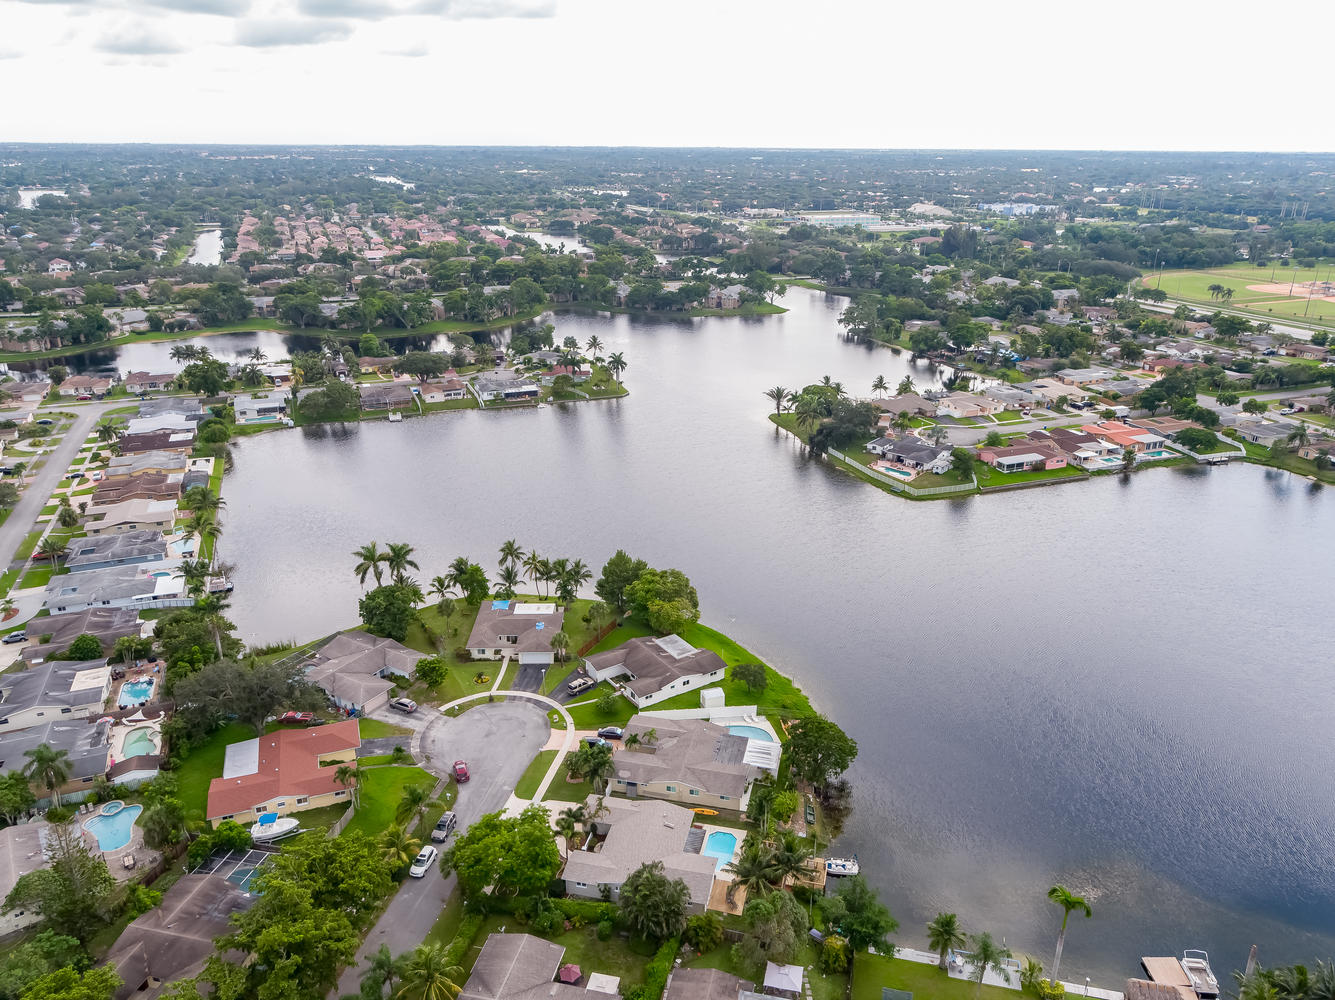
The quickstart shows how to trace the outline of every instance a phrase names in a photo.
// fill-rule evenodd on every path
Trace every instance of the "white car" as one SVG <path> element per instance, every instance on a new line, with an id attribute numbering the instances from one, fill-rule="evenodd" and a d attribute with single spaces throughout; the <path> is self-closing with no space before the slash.
<path id="1" fill-rule="evenodd" d="M 1280 408 L 1279 413 L 1282 415 L 1291 415 L 1298 412 L 1296 408 L 1290 407 Z"/>
<path id="2" fill-rule="evenodd" d="M 420 852 L 409 869 L 409 875 L 417 879 L 425 876 L 428 870 L 438 857 L 439 852 L 436 847 L 427 844 Z"/>

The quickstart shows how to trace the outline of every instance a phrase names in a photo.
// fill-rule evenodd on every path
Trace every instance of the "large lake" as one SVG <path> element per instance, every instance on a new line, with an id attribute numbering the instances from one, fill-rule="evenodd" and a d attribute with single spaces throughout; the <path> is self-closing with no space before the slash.
<path id="1" fill-rule="evenodd" d="M 700 591 L 704 621 L 729 633 L 800 683 L 862 746 L 855 770 L 856 812 L 837 851 L 855 853 L 902 923 L 902 942 L 922 944 L 924 923 L 942 908 L 958 911 L 968 931 L 987 930 L 1048 963 L 1060 915 L 1043 894 L 1057 880 L 1092 896 L 1096 919 L 1073 921 L 1062 976 L 1116 989 L 1142 957 L 1208 948 L 1220 976 L 1243 964 L 1254 942 L 1265 964 L 1330 956 L 1335 949 L 1335 739 L 1330 612 L 1335 495 L 1299 478 L 1250 466 L 1167 470 L 952 502 L 909 503 L 815 462 L 766 420 L 766 387 L 797 387 L 827 374 L 865 395 L 876 374 L 931 384 L 936 374 L 891 352 L 845 342 L 835 321 L 845 301 L 794 288 L 780 317 L 675 321 L 558 313 L 556 336 L 597 337 L 628 360 L 628 399 L 506 412 L 457 411 L 409 421 L 265 434 L 237 445 L 221 553 L 236 564 L 235 619 L 249 641 L 313 636 L 357 620 L 352 549 L 372 540 L 413 542 L 426 579 L 463 553 L 491 567 L 503 539 L 600 566 L 615 548 L 688 572 Z M 277 334 L 206 339 L 209 346 L 287 343 Z"/>

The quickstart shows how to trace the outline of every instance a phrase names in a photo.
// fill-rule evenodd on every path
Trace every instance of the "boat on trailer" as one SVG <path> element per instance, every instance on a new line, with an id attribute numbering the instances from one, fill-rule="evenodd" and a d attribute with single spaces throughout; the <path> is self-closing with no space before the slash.
<path id="1" fill-rule="evenodd" d="M 860 867 L 856 854 L 850 858 L 831 858 L 826 860 L 825 864 L 827 875 L 842 876 L 851 876 L 860 874 Z"/>
<path id="2" fill-rule="evenodd" d="M 273 841 L 297 832 L 300 822 L 297 818 L 290 816 L 281 817 L 274 813 L 261 814 L 257 822 L 250 827 L 252 842 L 259 843 Z"/>

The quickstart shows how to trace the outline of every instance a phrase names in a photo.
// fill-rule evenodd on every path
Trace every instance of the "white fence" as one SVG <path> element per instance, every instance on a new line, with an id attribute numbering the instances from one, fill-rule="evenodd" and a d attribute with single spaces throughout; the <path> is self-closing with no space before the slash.
<path id="1" fill-rule="evenodd" d="M 916 497 L 940 496 L 971 492 L 977 489 L 977 476 L 972 477 L 971 483 L 951 486 L 916 488 L 896 477 L 887 475 L 846 456 L 837 450 L 829 449 L 828 455 L 851 467 L 856 471 L 875 481 L 889 486 L 892 490 Z"/>
<path id="2" fill-rule="evenodd" d="M 669 719 L 703 719 L 712 721 L 720 719 L 736 719 L 759 716 L 758 705 L 747 706 L 717 706 L 694 709 L 662 710 L 648 709 L 638 714 L 645 716 L 651 716 Z"/>

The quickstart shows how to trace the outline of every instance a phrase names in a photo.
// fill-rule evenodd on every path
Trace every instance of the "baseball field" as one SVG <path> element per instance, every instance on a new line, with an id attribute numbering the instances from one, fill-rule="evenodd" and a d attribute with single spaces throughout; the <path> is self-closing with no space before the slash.
<path id="1" fill-rule="evenodd" d="M 1142 285 L 1151 288 L 1160 288 L 1172 298 L 1208 306 L 1224 306 L 1263 318 L 1281 321 L 1304 321 L 1314 325 L 1335 326 L 1335 263 L 1323 263 L 1314 268 L 1268 266 L 1260 268 L 1245 263 L 1204 270 L 1167 271 L 1142 278 Z M 1227 300 L 1211 289 L 1211 285 L 1233 290 L 1231 298 Z"/>

